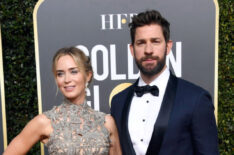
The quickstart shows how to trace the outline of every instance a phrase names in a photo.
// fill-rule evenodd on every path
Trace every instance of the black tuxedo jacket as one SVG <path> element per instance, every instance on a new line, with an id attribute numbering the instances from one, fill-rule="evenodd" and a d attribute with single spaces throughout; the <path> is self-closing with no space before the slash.
<path id="1" fill-rule="evenodd" d="M 209 155 L 215 155 L 219 154 L 218 149 L 217 129 L 214 114 L 214 108 L 211 97 L 207 91 L 187 81 L 178 78 L 171 74 L 170 76 L 165 93 L 160 110 L 159 114 L 154 126 L 154 129 L 148 149 L 146 154 L 149 155 Z M 113 97 L 111 104 L 111 114 L 115 119 L 119 134 L 123 155 L 135 155 L 128 128 L 128 117 L 131 101 L 134 94 L 134 86 L 138 84 L 138 79 L 133 85 L 127 88 Z"/>

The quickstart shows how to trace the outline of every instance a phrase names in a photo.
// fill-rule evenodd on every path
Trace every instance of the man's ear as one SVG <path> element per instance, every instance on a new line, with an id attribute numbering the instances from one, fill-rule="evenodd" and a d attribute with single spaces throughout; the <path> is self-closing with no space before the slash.
<path id="1" fill-rule="evenodd" d="M 130 51 L 133 57 L 134 57 L 134 49 L 133 44 L 130 44 L 129 47 L 130 47 Z"/>
<path id="2" fill-rule="evenodd" d="M 167 43 L 167 48 L 166 46 L 167 50 L 167 56 L 169 54 L 171 50 L 173 45 L 173 41 L 171 40 L 170 39 Z"/>

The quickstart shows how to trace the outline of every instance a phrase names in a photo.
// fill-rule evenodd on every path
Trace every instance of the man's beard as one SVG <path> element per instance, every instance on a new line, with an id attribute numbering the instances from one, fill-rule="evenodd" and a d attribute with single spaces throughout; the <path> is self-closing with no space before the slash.
<path id="1" fill-rule="evenodd" d="M 150 56 L 152 55 L 146 56 L 144 57 L 139 60 L 135 59 L 136 64 L 143 75 L 149 76 L 153 76 L 161 72 L 165 65 L 166 61 L 166 50 L 165 53 L 163 57 L 162 58 L 161 60 L 158 56 Z M 156 67 L 155 65 L 153 68 L 148 68 L 143 66 L 142 63 L 144 61 L 148 59 L 158 60 L 157 61 Z"/>

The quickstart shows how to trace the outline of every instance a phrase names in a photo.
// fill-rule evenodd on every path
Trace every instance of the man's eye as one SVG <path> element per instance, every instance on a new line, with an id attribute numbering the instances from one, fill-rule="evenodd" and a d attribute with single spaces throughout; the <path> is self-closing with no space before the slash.
<path id="1" fill-rule="evenodd" d="M 160 43 L 160 40 L 153 40 L 152 42 L 158 44 L 156 43 Z"/>
<path id="2" fill-rule="evenodd" d="M 143 42 L 138 42 L 135 44 L 139 45 L 143 45 L 145 43 Z"/>

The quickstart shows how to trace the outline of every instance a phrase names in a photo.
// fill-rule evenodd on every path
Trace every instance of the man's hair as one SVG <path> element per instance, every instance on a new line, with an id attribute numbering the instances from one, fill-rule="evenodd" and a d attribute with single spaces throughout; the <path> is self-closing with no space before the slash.
<path id="1" fill-rule="evenodd" d="M 136 28 L 141 27 L 146 25 L 157 24 L 162 27 L 164 38 L 167 44 L 168 40 L 169 42 L 170 34 L 170 23 L 163 17 L 161 15 L 158 11 L 154 10 L 147 10 L 147 11 L 139 13 L 138 15 L 134 15 L 132 18 L 132 22 L 130 23 L 129 23 L 131 39 L 133 45 L 135 41 L 135 38 Z"/>

